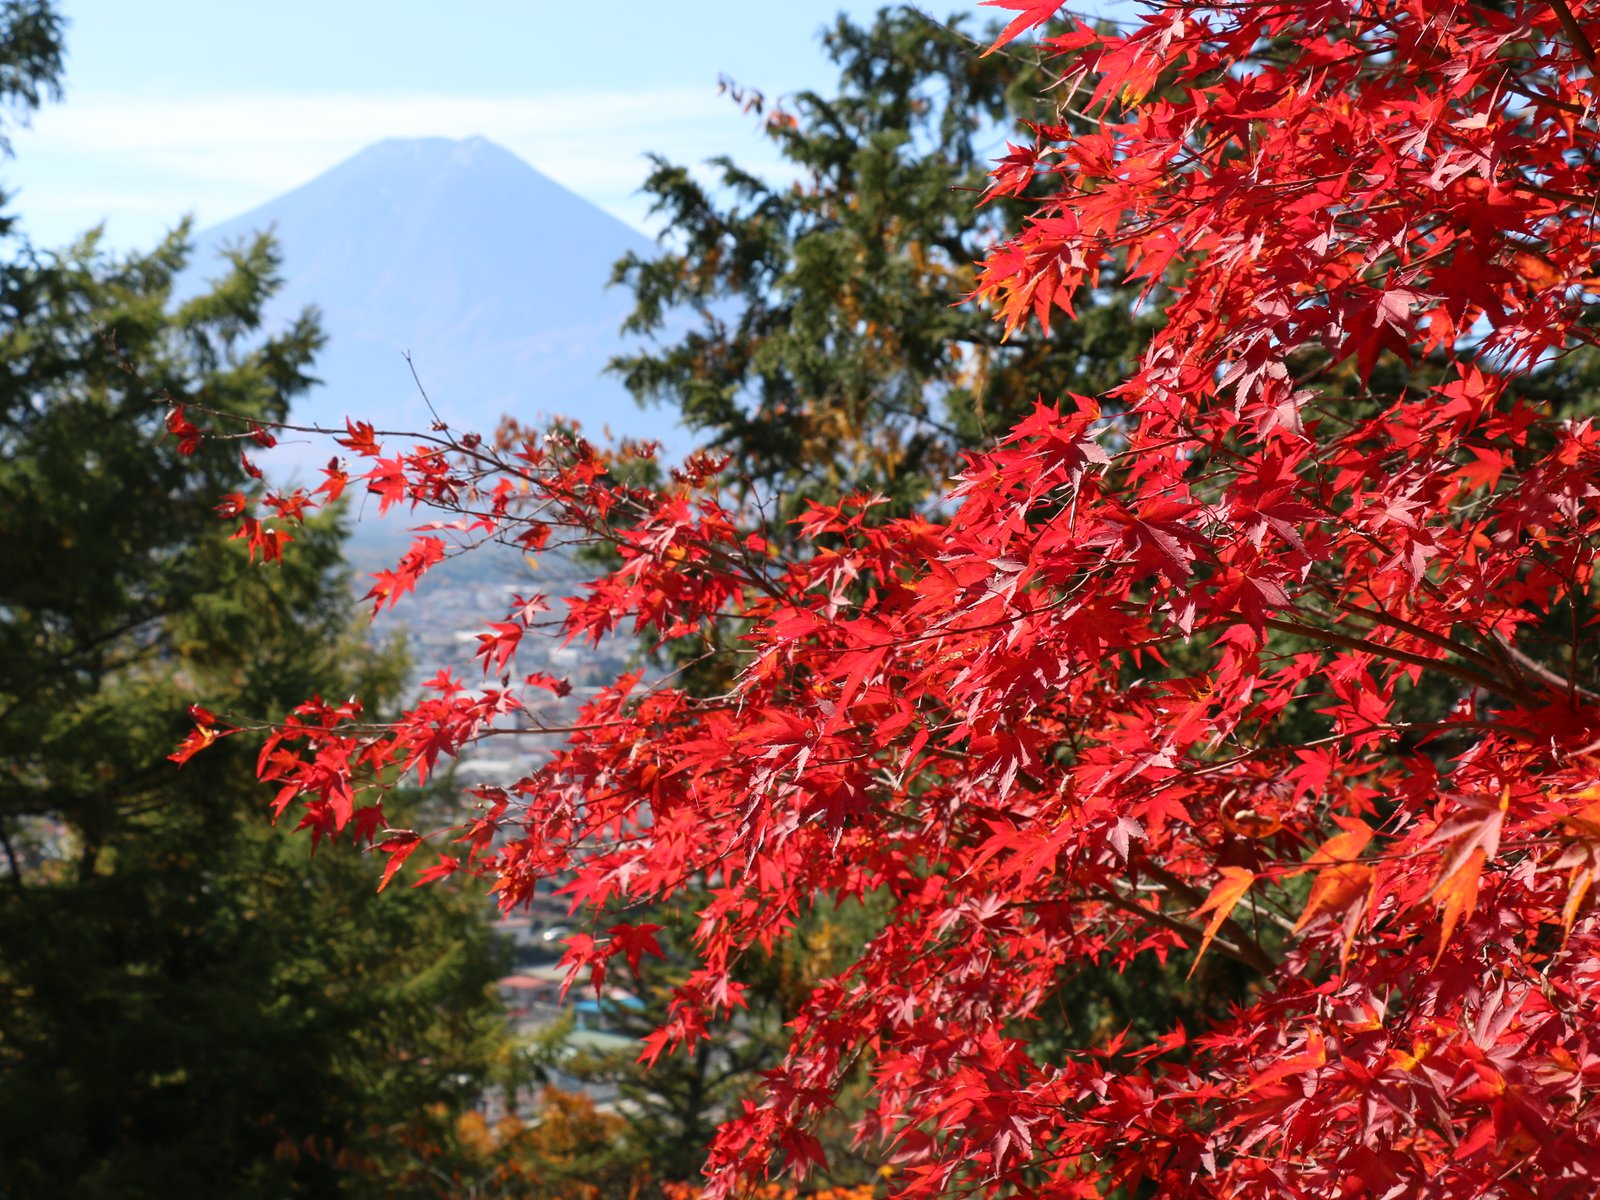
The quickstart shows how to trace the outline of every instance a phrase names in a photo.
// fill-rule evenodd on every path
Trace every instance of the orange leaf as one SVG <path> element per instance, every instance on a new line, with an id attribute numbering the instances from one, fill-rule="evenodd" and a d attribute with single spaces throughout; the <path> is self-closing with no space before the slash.
<path id="1" fill-rule="evenodd" d="M 1293 875 L 1318 870 L 1304 907 L 1293 928 L 1297 934 L 1317 916 L 1344 913 L 1341 962 L 1346 961 L 1363 912 L 1360 900 L 1372 883 L 1372 871 L 1358 859 L 1374 835 L 1372 829 L 1359 819 L 1341 821 L 1346 831 L 1334 836 L 1318 848 Z"/>
<path id="2" fill-rule="evenodd" d="M 1314 1029 L 1307 1034 L 1303 1050 L 1298 1054 L 1269 1060 L 1271 1064 L 1259 1074 L 1251 1078 L 1245 1092 L 1253 1092 L 1272 1084 L 1319 1069 L 1327 1064 L 1328 1058 L 1326 1041 L 1321 1032 Z"/>
<path id="3" fill-rule="evenodd" d="M 1481 847 L 1473 850 L 1457 868 L 1435 888 L 1434 895 L 1441 900 L 1442 924 L 1438 951 L 1435 957 L 1435 964 L 1439 961 L 1454 929 L 1460 920 L 1471 915 L 1477 899 L 1480 873 L 1486 860 L 1485 850 Z"/>
<path id="4" fill-rule="evenodd" d="M 1336 863 L 1320 871 L 1314 881 L 1305 906 L 1294 927 L 1297 933 L 1315 917 L 1322 914 L 1338 913 L 1348 908 L 1364 893 L 1371 883 L 1371 870 L 1360 862 Z"/>
<path id="5" fill-rule="evenodd" d="M 1373 830 L 1357 818 L 1345 831 L 1331 838 L 1318 848 L 1295 874 L 1319 868 L 1304 908 L 1294 927 L 1297 933 L 1318 914 L 1339 912 L 1352 905 L 1371 882 L 1371 870 L 1357 860 L 1372 838 Z"/>
<path id="6" fill-rule="evenodd" d="M 1458 922 L 1472 915 L 1476 902 L 1482 869 L 1497 853 L 1504 819 L 1509 807 L 1510 789 L 1508 785 L 1496 801 L 1480 796 L 1468 800 L 1461 815 L 1446 824 L 1434 837 L 1435 842 L 1449 839 L 1450 845 L 1438 877 L 1427 898 L 1437 900 L 1441 912 L 1442 926 L 1438 952 L 1434 958 L 1437 964 Z"/>
<path id="7" fill-rule="evenodd" d="M 1513 256 L 1513 262 L 1516 272 L 1529 282 L 1541 287 L 1550 287 L 1562 282 L 1563 277 L 1560 271 L 1544 256 L 1531 252 L 1519 252 Z"/>
<path id="8" fill-rule="evenodd" d="M 1373 834 L 1372 829 L 1359 819 L 1353 819 L 1346 824 L 1346 831 L 1329 839 L 1312 854 L 1300 868 L 1290 874 L 1299 874 L 1336 864 L 1354 863 L 1370 841 Z"/>
<path id="9" fill-rule="evenodd" d="M 1205 929 L 1194 964 L 1190 970 L 1190 977 L 1208 947 L 1239 901 L 1254 883 L 1256 878 L 1254 873 L 1244 868 L 1229 866 L 1221 869 L 1222 878 L 1193 915 L 1211 912 L 1212 916 Z"/>
<path id="10" fill-rule="evenodd" d="M 1578 866 L 1573 869 L 1570 880 L 1568 896 L 1563 909 L 1563 923 L 1564 937 L 1569 934 L 1578 912 L 1592 884 L 1594 876 L 1594 868 L 1586 866 Z"/>
<path id="11" fill-rule="evenodd" d="M 1600 803 L 1590 803 L 1579 810 L 1570 814 L 1565 818 L 1566 822 L 1577 834 L 1587 839 L 1600 841 Z M 1578 794 L 1577 798 L 1583 799 L 1589 797 L 1589 791 Z"/>

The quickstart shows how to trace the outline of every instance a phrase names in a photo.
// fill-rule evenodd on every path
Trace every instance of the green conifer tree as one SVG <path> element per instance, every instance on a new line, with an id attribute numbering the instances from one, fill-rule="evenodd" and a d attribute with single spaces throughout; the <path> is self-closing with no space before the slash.
<path id="1" fill-rule="evenodd" d="M 959 15 L 942 24 L 914 8 L 887 8 L 861 26 L 841 16 L 822 39 L 840 75 L 833 95 L 807 91 L 774 104 L 757 92 L 727 84 L 735 99 L 757 114 L 797 181 L 776 183 L 726 157 L 714 159 L 715 185 L 703 185 L 688 168 L 657 159 L 643 189 L 665 223 L 661 254 L 625 257 L 615 273 L 633 292 L 636 307 L 626 328 L 658 340 L 611 365 L 639 400 L 673 406 L 702 442 L 731 455 L 729 475 L 776 499 L 773 532 L 809 498 L 828 500 L 853 490 L 878 491 L 903 509 L 943 491 L 963 452 L 1003 432 L 1040 397 L 1106 391 L 1130 370 L 1156 319 L 1107 270 L 1100 293 L 1081 295 L 1075 321 L 1059 313 L 1050 338 L 1020 333 L 1007 340 L 986 312 L 961 302 L 974 286 L 974 264 L 1017 216 L 1014 206 L 981 204 L 989 170 L 1024 122 L 1075 121 L 1047 72 L 1025 47 L 983 57 L 986 38 Z"/>
<path id="2" fill-rule="evenodd" d="M 179 304 L 172 289 L 189 256 L 183 227 L 148 254 L 110 254 L 93 233 L 63 253 L 39 252 L 7 234 L 0 273 L 0 1027 L 0 1195 L 13 1198 L 377 1196 L 409 1160 L 417 1125 L 467 1105 L 502 1040 L 482 898 L 442 888 L 374 895 L 375 865 L 344 845 L 318 851 L 266 821 L 251 746 L 231 740 L 180 770 L 166 757 L 191 724 L 184 711 L 194 698 L 240 717 L 276 714 L 311 693 L 395 696 L 400 665 L 351 634 L 338 524 L 326 520 L 296 531 L 298 553 L 282 564 L 254 568 L 212 509 L 224 494 L 251 490 L 239 443 L 188 444 L 181 409 L 205 406 L 274 421 L 307 385 L 321 334 L 309 313 L 275 336 L 260 333 L 262 306 L 277 284 L 277 257 L 266 238 L 237 248 L 212 286 Z M 21 116 L 56 89 L 62 25 L 50 5 L 21 0 L 0 6 L 0 96 Z"/>

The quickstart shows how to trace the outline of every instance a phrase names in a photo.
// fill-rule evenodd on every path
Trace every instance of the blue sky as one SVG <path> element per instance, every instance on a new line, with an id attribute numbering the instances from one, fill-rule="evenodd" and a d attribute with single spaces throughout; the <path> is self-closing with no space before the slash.
<path id="1" fill-rule="evenodd" d="M 45 108 L 15 140 L 16 159 L 0 169 L 28 232 L 44 245 L 60 244 L 102 220 L 114 245 L 146 244 L 187 211 L 213 224 L 291 189 L 383 136 L 485 136 L 508 147 L 549 175 L 639 228 L 648 228 L 637 191 L 648 149 L 688 163 L 725 151 L 758 168 L 772 158 L 753 121 L 716 92 L 719 72 L 774 95 L 833 81 L 816 33 L 837 11 L 868 17 L 880 4 L 837 0 L 752 4 L 747 0 L 590 4 L 544 0 L 387 0 L 281 0 L 271 8 L 211 0 L 60 0 L 70 23 L 66 102 Z M 930 11 L 987 15 L 971 0 L 947 0 Z"/>

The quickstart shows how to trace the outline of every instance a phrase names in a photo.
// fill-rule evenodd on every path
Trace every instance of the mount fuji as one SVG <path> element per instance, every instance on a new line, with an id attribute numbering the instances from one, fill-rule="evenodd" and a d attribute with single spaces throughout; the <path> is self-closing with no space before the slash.
<path id="1" fill-rule="evenodd" d="M 263 230 L 274 231 L 282 251 L 284 285 L 268 309 L 269 329 L 311 304 L 320 309 L 329 340 L 314 369 L 322 384 L 298 404 L 296 422 L 341 426 L 346 415 L 389 429 L 426 430 L 433 420 L 404 359 L 408 351 L 435 411 L 454 429 L 488 434 L 507 413 L 530 425 L 553 414 L 577 418 L 587 434 L 656 438 L 680 453 L 688 438 L 664 409 L 640 409 L 619 382 L 601 373 L 608 359 L 629 346 L 618 330 L 631 305 L 626 288 L 607 288 L 613 263 L 626 252 L 651 253 L 650 240 L 488 140 L 428 138 L 383 140 L 274 200 L 196 235 L 200 253 L 191 283 L 217 271 L 214 250 Z M 280 465 L 326 461 L 328 445 L 308 443 L 274 455 Z"/>

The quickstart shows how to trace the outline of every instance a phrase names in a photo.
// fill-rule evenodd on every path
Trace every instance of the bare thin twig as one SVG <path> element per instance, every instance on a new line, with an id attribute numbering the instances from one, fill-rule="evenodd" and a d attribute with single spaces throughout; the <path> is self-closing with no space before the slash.
<path id="1" fill-rule="evenodd" d="M 419 377 L 411 352 L 408 350 L 403 352 L 403 358 L 407 365 L 417 389 L 434 420 L 434 428 L 441 430 L 448 429 L 448 425 L 440 417 Z"/>

